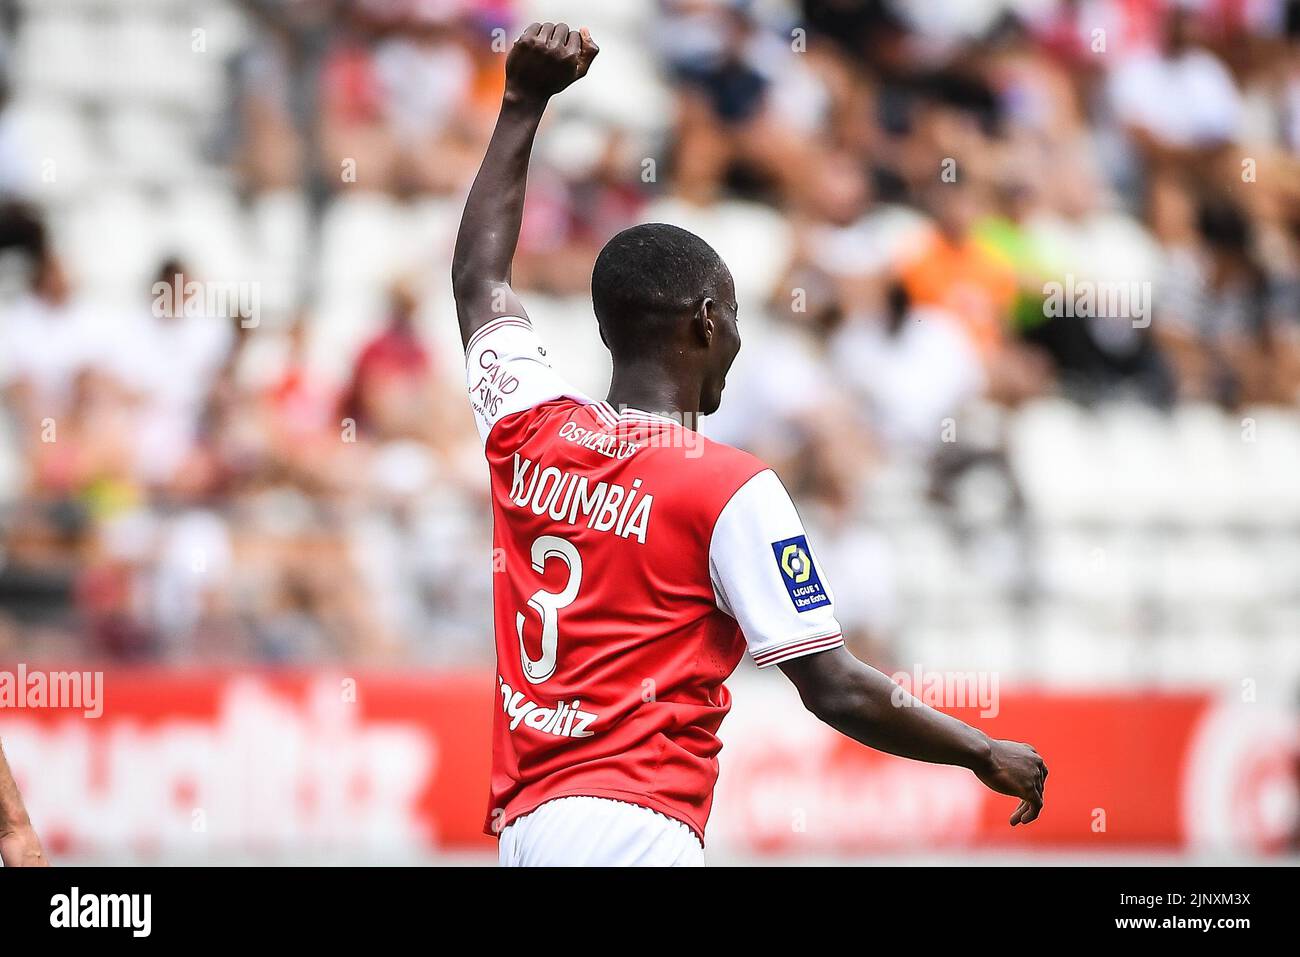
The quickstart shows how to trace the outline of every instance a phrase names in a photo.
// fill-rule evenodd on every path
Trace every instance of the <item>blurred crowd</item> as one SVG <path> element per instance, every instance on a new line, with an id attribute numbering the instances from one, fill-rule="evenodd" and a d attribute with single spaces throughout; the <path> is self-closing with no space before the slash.
<path id="1" fill-rule="evenodd" d="M 887 659 L 891 621 L 886 548 L 871 531 L 870 475 L 889 461 L 917 462 L 937 503 L 972 464 L 1002 461 L 1001 436 L 960 431 L 971 407 L 1004 410 L 1050 395 L 1087 405 L 1124 398 L 1164 411 L 1190 401 L 1234 409 L 1295 406 L 1300 394 L 1300 3 L 1293 0 L 986 0 L 962 3 L 915 0 L 663 0 L 603 12 L 615 36 L 600 35 L 599 5 L 580 4 L 608 57 L 541 133 L 514 276 L 526 302 L 581 300 L 597 250 L 619 228 L 648 219 L 671 220 L 713 238 L 737 274 L 745 346 L 721 411 L 704 430 L 767 458 L 796 497 L 831 567 L 872 571 L 863 587 L 839 588 L 843 620 L 861 652 Z M 49 217 L 16 184 L 23 153 L 0 117 L 0 238 L 6 299 L 0 314 L 0 384 L 4 398 L 0 484 L 13 491 L 0 514 L 0 652 L 148 660 L 480 661 L 490 655 L 488 522 L 484 475 L 453 355 L 427 327 L 452 320 L 438 307 L 449 249 L 420 276 L 394 273 L 345 376 L 328 375 L 309 357 L 320 302 L 309 285 L 278 321 L 251 322 L 246 310 L 193 307 L 185 291 L 202 287 L 203 265 L 169 257 L 138 295 L 136 311 L 110 317 L 80 294 Z M 249 40 L 227 62 L 226 105 L 212 133 L 212 157 L 243 201 L 282 191 L 302 192 L 316 218 L 359 189 L 413 204 L 439 198 L 458 208 L 492 129 L 509 38 L 544 8 L 495 0 L 243 0 Z M 617 45 L 635 45 L 650 67 L 620 75 Z"/>

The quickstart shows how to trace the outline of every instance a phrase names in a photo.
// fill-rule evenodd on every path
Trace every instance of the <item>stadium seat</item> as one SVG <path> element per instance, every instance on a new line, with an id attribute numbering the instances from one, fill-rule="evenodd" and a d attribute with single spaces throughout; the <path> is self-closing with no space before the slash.
<path id="1" fill-rule="evenodd" d="M 112 300 L 125 305 L 138 296 L 141 302 L 146 301 L 151 272 L 164 252 L 165 239 L 161 231 L 162 221 L 153 205 L 142 191 L 126 186 L 101 188 L 71 210 L 66 235 L 69 257 L 77 264 L 78 278 L 90 287 L 87 291 L 101 291 Z"/>
<path id="2" fill-rule="evenodd" d="M 748 308 L 767 299 L 775 276 L 779 276 L 789 258 L 792 240 L 789 221 L 774 210 L 751 203 L 735 201 L 722 202 L 706 209 L 669 198 L 654 202 L 643 213 L 642 220 L 648 222 L 660 221 L 673 223 L 698 234 L 711 244 L 731 269 L 739 301 Z"/>
<path id="3" fill-rule="evenodd" d="M 60 98 L 17 98 L 7 113 L 14 126 L 16 140 L 23 145 L 23 182 L 30 195 L 50 202 L 65 203 L 80 195 L 97 173 L 95 159 L 98 153 L 89 123 L 82 112 Z"/>
<path id="4" fill-rule="evenodd" d="M 206 187 L 192 186 L 171 191 L 159 214 L 163 243 L 167 250 L 182 255 L 196 271 L 209 278 L 230 281 L 245 279 L 253 272 L 256 257 L 246 219 L 230 189 L 214 184 Z"/>
<path id="5" fill-rule="evenodd" d="M 1045 521 L 1070 521 L 1089 515 L 1089 504 L 1099 497 L 1093 455 L 1094 425 L 1076 405 L 1062 400 L 1043 400 L 1028 405 L 1012 418 L 1009 430 L 1009 457 L 1032 513 Z"/>

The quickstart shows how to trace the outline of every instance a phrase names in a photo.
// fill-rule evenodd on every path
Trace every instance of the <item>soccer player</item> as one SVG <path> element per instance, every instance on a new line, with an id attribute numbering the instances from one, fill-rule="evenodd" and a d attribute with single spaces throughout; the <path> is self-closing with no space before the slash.
<path id="1" fill-rule="evenodd" d="M 30 822 L 19 792 L 1 748 L 0 749 L 0 859 L 5 867 L 48 866 L 48 861 L 44 856 L 40 842 Z"/>
<path id="2" fill-rule="evenodd" d="M 599 50 L 587 31 L 534 22 L 509 52 L 501 114 L 465 207 L 454 254 L 452 280 L 466 356 L 468 393 L 490 470 L 495 556 L 494 612 L 497 661 L 491 794 L 486 830 L 499 836 L 499 860 L 507 865 L 694 865 L 703 863 L 703 839 L 718 771 L 718 730 L 731 701 L 724 682 L 747 651 L 760 668 L 780 666 L 815 716 L 865 745 L 912 759 L 967 767 L 992 790 L 1021 799 L 1009 823 L 1031 823 L 1041 811 L 1047 767 L 1031 746 L 995 739 L 912 698 L 844 649 L 832 597 L 794 507 L 774 472 L 749 454 L 706 440 L 692 429 L 698 415 L 715 412 L 740 342 L 734 281 L 716 252 L 696 235 L 664 223 L 635 226 L 616 235 L 599 254 L 592 276 L 593 308 L 614 368 L 606 401 L 584 396 L 557 374 L 510 283 L 533 140 L 549 98 L 585 75 Z"/>

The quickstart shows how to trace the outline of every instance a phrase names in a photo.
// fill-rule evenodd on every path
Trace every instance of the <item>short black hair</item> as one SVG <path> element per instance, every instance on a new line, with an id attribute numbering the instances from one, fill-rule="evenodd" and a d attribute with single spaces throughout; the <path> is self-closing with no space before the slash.
<path id="1" fill-rule="evenodd" d="M 1212 249 L 1228 252 L 1244 252 L 1249 250 L 1254 239 L 1250 222 L 1240 207 L 1229 201 L 1214 199 L 1200 203 L 1197 213 L 1197 222 L 1200 233 Z"/>
<path id="2" fill-rule="evenodd" d="M 49 253 L 49 240 L 46 226 L 39 212 L 27 203 L 13 200 L 0 203 L 0 252 L 13 249 L 37 262 L 43 261 Z"/>
<path id="3" fill-rule="evenodd" d="M 646 320 L 680 317 L 706 297 L 718 298 L 730 274 L 718 253 L 700 237 L 682 228 L 662 223 L 649 223 L 631 227 L 616 234 L 603 248 L 594 265 L 592 277 L 593 308 L 611 350 L 636 343 L 647 330 L 641 327 Z"/>

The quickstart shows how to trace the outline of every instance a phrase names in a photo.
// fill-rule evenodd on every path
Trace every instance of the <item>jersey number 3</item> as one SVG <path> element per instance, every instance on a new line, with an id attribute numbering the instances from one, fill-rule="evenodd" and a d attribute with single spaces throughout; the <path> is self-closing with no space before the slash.
<path id="1" fill-rule="evenodd" d="M 577 548 L 570 542 L 557 536 L 545 535 L 536 539 L 531 548 L 531 565 L 538 574 L 544 573 L 547 560 L 558 557 L 567 565 L 569 574 L 564 589 L 558 593 L 540 589 L 529 598 L 528 604 L 541 618 L 541 655 L 536 660 L 530 657 L 524 642 L 525 612 L 516 612 L 516 626 L 523 672 L 529 683 L 539 684 L 551 678 L 556 670 L 559 633 L 558 625 L 559 611 L 573 602 L 577 596 L 582 576 L 582 562 Z"/>

